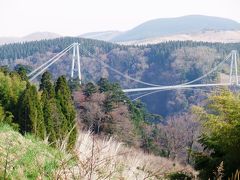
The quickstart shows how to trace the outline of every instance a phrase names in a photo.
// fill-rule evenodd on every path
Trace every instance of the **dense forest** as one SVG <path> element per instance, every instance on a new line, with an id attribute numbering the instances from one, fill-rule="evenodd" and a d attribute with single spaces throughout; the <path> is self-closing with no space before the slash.
<path id="1" fill-rule="evenodd" d="M 1 94 L 0 103 L 0 127 L 7 124 L 24 135 L 31 133 L 36 138 L 48 141 L 52 147 L 60 148 L 62 144 L 67 142 L 67 148 L 69 152 L 73 151 L 76 140 L 77 131 L 80 132 L 88 130 L 99 138 L 110 136 L 130 147 L 141 149 L 146 153 L 154 154 L 158 156 L 163 156 L 169 159 L 176 160 L 184 164 L 190 164 L 200 171 L 199 178 L 204 179 L 208 177 L 218 177 L 222 178 L 231 177 L 239 167 L 240 159 L 238 158 L 240 141 L 239 137 L 239 95 L 228 90 L 224 90 L 214 93 L 208 98 L 206 106 L 193 106 L 190 112 L 182 114 L 168 117 L 167 122 L 163 122 L 161 117 L 153 114 L 148 113 L 144 106 L 140 101 L 132 102 L 122 91 L 121 87 L 116 83 L 110 83 L 106 78 L 101 78 L 96 84 L 91 82 L 85 84 L 81 86 L 72 80 L 68 81 L 64 76 L 60 76 L 54 83 L 49 72 L 45 72 L 41 77 L 39 89 L 29 83 L 26 75 L 26 71 L 23 67 L 19 67 L 14 71 L 10 71 L 4 67 L 0 70 L 0 89 Z M 170 179 L 187 178 L 194 177 L 191 175 L 186 175 L 182 171 L 172 175 Z"/>
<path id="2" fill-rule="evenodd" d="M 0 46 L 2 59 L 0 73 L 0 126 L 7 124 L 24 135 L 29 133 L 38 139 L 47 140 L 52 147 L 61 147 L 63 142 L 67 142 L 67 149 L 71 152 L 74 148 L 78 132 L 89 130 L 93 135 L 103 139 L 108 136 L 113 137 L 119 142 L 123 142 L 125 146 L 140 149 L 146 153 L 152 154 L 193 166 L 199 173 L 200 179 L 233 177 L 236 171 L 240 168 L 239 149 L 240 139 L 239 132 L 239 93 L 225 89 L 208 93 L 204 91 L 183 91 L 162 92 L 144 99 L 145 104 L 140 101 L 133 101 L 122 91 L 122 87 L 138 87 L 137 83 L 126 80 L 95 61 L 94 57 L 117 69 L 122 73 L 146 82 L 166 85 L 182 83 L 192 80 L 202 75 L 219 62 L 233 49 L 239 50 L 240 44 L 233 44 L 182 42 L 171 42 L 146 46 L 123 46 L 97 41 L 74 38 L 64 38 L 60 39 Z M 45 61 L 71 43 L 79 40 L 82 46 L 82 56 L 84 82 L 81 86 L 76 80 L 68 79 L 64 76 L 70 67 L 71 55 L 66 55 L 56 66 L 49 69 L 53 74 L 46 72 L 38 79 L 38 86 L 31 84 L 26 75 L 28 71 Z M 215 73 L 202 82 L 212 82 L 219 81 L 219 74 Z M 170 179 L 189 178 L 193 177 L 180 172 L 173 175 Z M 223 74 L 228 74 L 228 69 L 226 65 L 219 71 Z M 92 56 L 88 55 L 84 50 L 90 51 Z"/>
<path id="3" fill-rule="evenodd" d="M 168 42 L 155 45 L 141 46 L 123 46 L 100 41 L 77 38 L 58 38 L 60 39 L 38 41 L 34 42 L 29 42 L 18 44 L 12 44 L 0 46 L 0 65 L 8 65 L 11 70 L 17 65 L 21 64 L 25 65 L 32 69 L 40 65 L 69 45 L 74 42 L 79 42 L 81 45 L 80 50 L 82 67 L 83 81 L 86 83 L 90 81 L 97 82 L 100 76 L 106 78 L 111 82 L 118 82 L 122 88 L 139 87 L 148 87 L 146 86 L 125 78 L 103 65 L 100 61 L 116 69 L 124 74 L 149 83 L 161 85 L 173 85 L 190 81 L 209 71 L 213 67 L 225 58 L 225 57 L 232 49 L 240 50 L 240 43 L 227 44 L 217 43 L 193 42 L 189 41 L 183 42 Z M 191 104 L 198 104 L 205 96 L 205 92 L 210 89 L 204 89 L 204 91 L 198 90 L 188 90 L 168 91 L 156 93 L 140 99 L 146 104 L 147 109 L 152 113 L 159 114 L 165 117 L 174 114 L 185 111 L 189 108 Z M 53 74 L 54 79 L 61 75 L 70 75 L 71 61 L 71 51 L 53 66 L 48 70 Z M 227 74 L 228 69 L 226 64 L 223 68 L 218 70 L 218 74 L 212 74 L 201 81 L 206 82 L 214 82 L 218 81 L 220 72 Z M 137 97 L 133 93 L 129 96 L 133 99 Z M 194 97 L 199 97 L 200 100 L 196 102 Z"/>

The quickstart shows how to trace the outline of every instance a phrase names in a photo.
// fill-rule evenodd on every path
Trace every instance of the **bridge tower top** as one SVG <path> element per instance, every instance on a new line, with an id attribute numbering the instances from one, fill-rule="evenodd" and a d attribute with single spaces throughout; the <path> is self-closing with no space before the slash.
<path id="1" fill-rule="evenodd" d="M 230 68 L 229 83 L 232 85 L 239 85 L 238 72 L 238 54 L 237 50 L 232 50 L 231 53 L 231 63 Z"/>
<path id="2" fill-rule="evenodd" d="M 79 80 L 80 86 L 82 82 L 81 70 L 80 57 L 79 47 L 79 43 L 73 43 L 73 50 L 72 61 L 71 76 L 72 80 L 74 78 L 74 74 L 76 70 L 75 69 L 75 64 L 77 63 L 78 78 Z"/>

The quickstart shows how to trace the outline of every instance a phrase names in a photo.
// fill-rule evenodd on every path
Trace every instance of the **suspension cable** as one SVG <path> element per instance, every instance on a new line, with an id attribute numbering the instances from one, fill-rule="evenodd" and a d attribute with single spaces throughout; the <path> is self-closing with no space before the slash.
<path id="1" fill-rule="evenodd" d="M 95 61 L 99 62 L 110 69 L 111 70 L 120 75 L 126 78 L 142 84 L 145 84 L 146 85 L 158 87 L 163 86 L 163 85 L 149 83 L 136 79 L 124 74 L 121 72 L 113 68 L 104 62 L 99 60 L 96 58 L 95 58 L 91 55 L 90 55 L 89 51 L 85 50 L 90 57 L 94 58 Z M 207 73 L 203 75 L 200 77 L 188 82 L 176 85 L 173 86 L 176 86 L 187 85 L 200 80 L 206 77 L 210 74 L 217 70 L 219 66 L 220 66 L 226 62 L 229 58 L 231 55 L 231 53 L 229 53 L 227 57 L 221 62 L 218 64 L 211 70 Z"/>
<path id="2" fill-rule="evenodd" d="M 172 89 L 166 89 L 164 90 L 159 90 L 151 92 L 145 93 L 144 94 L 133 99 L 132 101 L 135 101 L 143 97 L 153 94 L 160 92 L 174 90 Z M 186 90 L 201 91 L 209 92 L 211 91 L 204 90 L 197 88 L 198 89 L 194 88 L 182 88 L 182 90 Z M 176 88 L 175 90 L 177 90 Z"/>
<path id="3" fill-rule="evenodd" d="M 34 73 L 35 75 L 31 78 L 30 77 L 30 82 L 43 72 L 54 63 L 57 61 L 65 54 L 75 45 L 73 44 L 72 44 L 66 48 L 59 53 L 43 64 L 33 71 L 27 75 L 29 77 L 33 75 Z M 113 68 L 106 63 L 94 57 L 90 54 L 90 52 L 85 49 L 84 49 L 86 53 L 96 61 L 100 63 L 111 70 L 120 75 L 126 78 L 139 83 L 150 86 L 159 87 L 164 85 L 149 83 L 133 78 Z M 178 86 L 187 85 L 200 80 L 206 77 L 213 72 L 217 70 L 219 66 L 220 66 L 228 60 L 231 55 L 231 52 L 224 60 L 217 65 L 211 70 L 207 73 L 205 74 L 200 77 L 188 82 L 176 85 L 174 86 Z M 40 72 L 39 70 L 42 68 L 43 68 Z M 38 70 L 39 72 L 36 74 L 35 74 Z M 44 67 L 45 66 L 47 67 Z"/>
<path id="4" fill-rule="evenodd" d="M 64 52 L 55 59 L 51 61 L 53 62 L 50 63 L 40 71 L 28 80 L 31 81 L 33 80 L 42 73 L 53 64 L 56 62 L 69 51 L 72 47 L 71 45 L 67 50 L 64 51 L 66 52 Z"/>
<path id="5" fill-rule="evenodd" d="M 94 57 L 91 55 L 90 55 L 89 51 L 85 50 L 85 51 L 88 55 L 88 56 L 92 58 L 96 61 L 100 63 L 111 70 L 120 75 L 126 78 L 127 79 L 129 79 L 136 82 L 146 85 L 150 86 L 154 86 L 158 87 L 162 85 L 159 85 L 145 82 L 131 77 L 125 74 L 124 74 L 121 72 L 113 68 L 104 62 L 99 60 L 95 57 Z M 84 51 L 83 48 L 82 50 Z"/>
<path id="6" fill-rule="evenodd" d="M 231 53 L 229 54 L 228 55 L 224 60 L 214 67 L 214 68 L 204 75 L 198 78 L 193 80 L 186 83 L 180 84 L 181 85 L 187 85 L 200 80 L 206 77 L 210 74 L 216 70 L 217 70 L 217 68 L 223 64 L 228 60 L 231 55 Z"/>
<path id="7" fill-rule="evenodd" d="M 46 65 L 55 59 L 62 54 L 69 50 L 69 48 L 72 48 L 73 44 L 72 44 L 57 54 L 46 62 L 44 63 L 40 66 L 28 74 L 26 75 L 29 77 L 36 73 L 38 71 Z"/>

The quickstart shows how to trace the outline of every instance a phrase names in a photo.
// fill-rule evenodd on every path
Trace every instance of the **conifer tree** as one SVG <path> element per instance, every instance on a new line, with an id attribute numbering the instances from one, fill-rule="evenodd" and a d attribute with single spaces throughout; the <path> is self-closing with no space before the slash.
<path id="1" fill-rule="evenodd" d="M 39 90 L 44 92 L 45 90 L 47 91 L 46 95 L 49 95 L 46 98 L 50 99 L 55 97 L 55 94 L 51 78 L 51 74 L 47 71 L 44 73 L 43 74 L 41 79 L 40 88 Z"/>
<path id="2" fill-rule="evenodd" d="M 30 132 L 37 136 L 41 138 L 44 138 L 45 133 L 45 129 L 41 104 L 39 100 L 37 91 L 35 86 L 28 83 L 26 88 L 23 93 L 19 99 L 18 106 L 17 120 L 19 125 L 20 125 L 20 131 L 23 133 Z"/>
<path id="3" fill-rule="evenodd" d="M 97 92 L 97 88 L 92 82 L 88 82 L 90 83 L 87 83 L 84 90 L 84 94 L 88 97 L 92 95 L 92 94 Z"/>
<path id="4" fill-rule="evenodd" d="M 27 67 L 19 64 L 19 66 L 18 64 L 15 68 L 16 71 L 20 76 L 23 81 L 27 81 L 28 80 L 27 73 L 28 70 Z"/>
<path id="5" fill-rule="evenodd" d="M 99 89 L 99 90 L 101 93 L 106 92 L 110 90 L 111 86 L 110 82 L 105 78 L 101 78 L 98 82 L 97 85 L 98 83 Z"/>
<path id="6" fill-rule="evenodd" d="M 62 132 L 62 133 L 66 135 L 72 130 L 69 137 L 69 146 L 70 146 L 74 145 L 76 138 L 76 128 L 74 128 L 76 122 L 75 121 L 76 114 L 75 110 L 74 105 L 71 94 L 71 91 L 67 83 L 67 81 L 65 77 L 64 76 L 60 76 L 57 80 L 55 88 L 56 98 L 58 105 L 59 108 L 65 117 L 66 121 L 62 123 L 62 128 L 61 126 Z"/>
<path id="7" fill-rule="evenodd" d="M 41 98 L 43 106 L 44 120 L 46 127 L 47 134 L 49 138 L 49 141 L 53 143 L 56 143 L 57 140 L 62 140 L 65 138 L 61 127 L 64 122 L 65 124 L 66 119 L 62 112 L 61 111 L 58 107 L 57 100 L 56 102 L 54 87 L 51 81 L 51 75 L 49 72 L 45 72 L 42 76 L 40 87 L 40 89 L 42 92 L 42 98 Z"/>

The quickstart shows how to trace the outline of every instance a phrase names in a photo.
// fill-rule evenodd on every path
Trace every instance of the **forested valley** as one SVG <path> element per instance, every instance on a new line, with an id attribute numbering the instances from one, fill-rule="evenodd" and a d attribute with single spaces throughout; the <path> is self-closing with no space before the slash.
<path id="1" fill-rule="evenodd" d="M 38 140 L 47 140 L 51 148 L 66 148 L 66 152 L 72 152 L 78 141 L 78 132 L 89 131 L 95 137 L 102 139 L 112 136 L 116 141 L 124 143 L 125 147 L 139 149 L 147 154 L 164 157 L 185 166 L 190 165 L 196 170 L 188 171 L 181 170 L 160 174 L 148 171 L 141 167 L 137 168 L 156 179 L 166 178 L 173 179 L 192 179 L 197 178 L 204 179 L 233 178 L 239 176 L 240 161 L 239 157 L 240 132 L 239 109 L 240 95 L 237 91 L 238 87 L 233 90 L 225 89 L 183 90 L 160 92 L 133 102 L 134 97 L 124 93 L 121 89 L 145 86 L 124 78 L 112 71 L 98 61 L 103 62 L 122 73 L 145 82 L 161 85 L 173 85 L 188 82 L 206 73 L 217 64 L 221 62 L 232 49 L 240 50 L 240 43 L 229 44 L 196 42 L 168 42 L 155 45 L 139 46 L 125 46 L 92 40 L 76 38 L 59 38 L 59 39 L 4 45 L 0 47 L 0 123 L 3 130 L 6 124 L 23 135 L 30 134 Z M 82 66 L 83 82 L 81 86 L 76 79 L 69 79 L 71 64 L 71 53 L 65 56 L 34 82 L 36 85 L 30 83 L 26 74 L 69 45 L 74 42 L 79 42 L 81 46 L 80 50 Z M 209 83 L 223 81 L 222 76 L 229 74 L 228 65 L 224 65 L 218 72 L 201 81 Z M 6 177 L 6 172 L 13 177 L 19 172 L 6 166 L 7 171 L 0 171 L 0 177 Z M 4 159 L 0 159 L 3 162 L 9 162 Z M 17 163 L 27 163 L 23 160 Z M 70 164 L 76 162 L 71 159 Z M 28 172 L 27 176 L 33 172 Z M 51 174 L 52 172 L 43 172 Z M 56 169 L 60 167 L 56 165 Z"/>
<path id="2" fill-rule="evenodd" d="M 97 82 L 100 76 L 106 78 L 111 82 L 118 82 L 122 88 L 143 87 L 147 86 L 125 78 L 110 69 L 99 62 L 102 61 L 108 65 L 129 76 L 145 82 L 160 85 L 174 85 L 190 81 L 202 75 L 207 72 L 213 67 L 224 59 L 232 50 L 240 50 L 240 43 L 229 44 L 196 42 L 187 41 L 183 42 L 168 42 L 155 45 L 141 46 L 123 46 L 100 41 L 76 38 L 60 38 L 53 40 L 47 40 L 17 44 L 13 44 L 5 45 L 0 47 L 0 57 L 2 66 L 7 65 L 12 69 L 19 64 L 25 65 L 32 69 L 36 68 L 55 54 L 59 52 L 74 42 L 78 42 L 81 44 L 80 51 L 82 67 L 83 82 Z M 159 114 L 165 117 L 182 111 L 186 111 L 192 103 L 196 103 L 202 101 L 202 91 L 181 90 L 183 91 L 167 91 L 153 94 L 141 99 L 146 105 L 147 109 L 152 113 Z M 49 69 L 55 79 L 61 75 L 65 75 L 70 76 L 71 68 L 71 51 L 63 57 Z M 229 67 L 224 67 L 218 70 L 218 74 L 213 74 L 196 83 L 207 82 L 209 83 L 219 81 L 219 73 L 229 74 Z M 138 96 L 132 96 L 133 99 Z M 198 102 L 195 100 L 199 98 Z"/>

